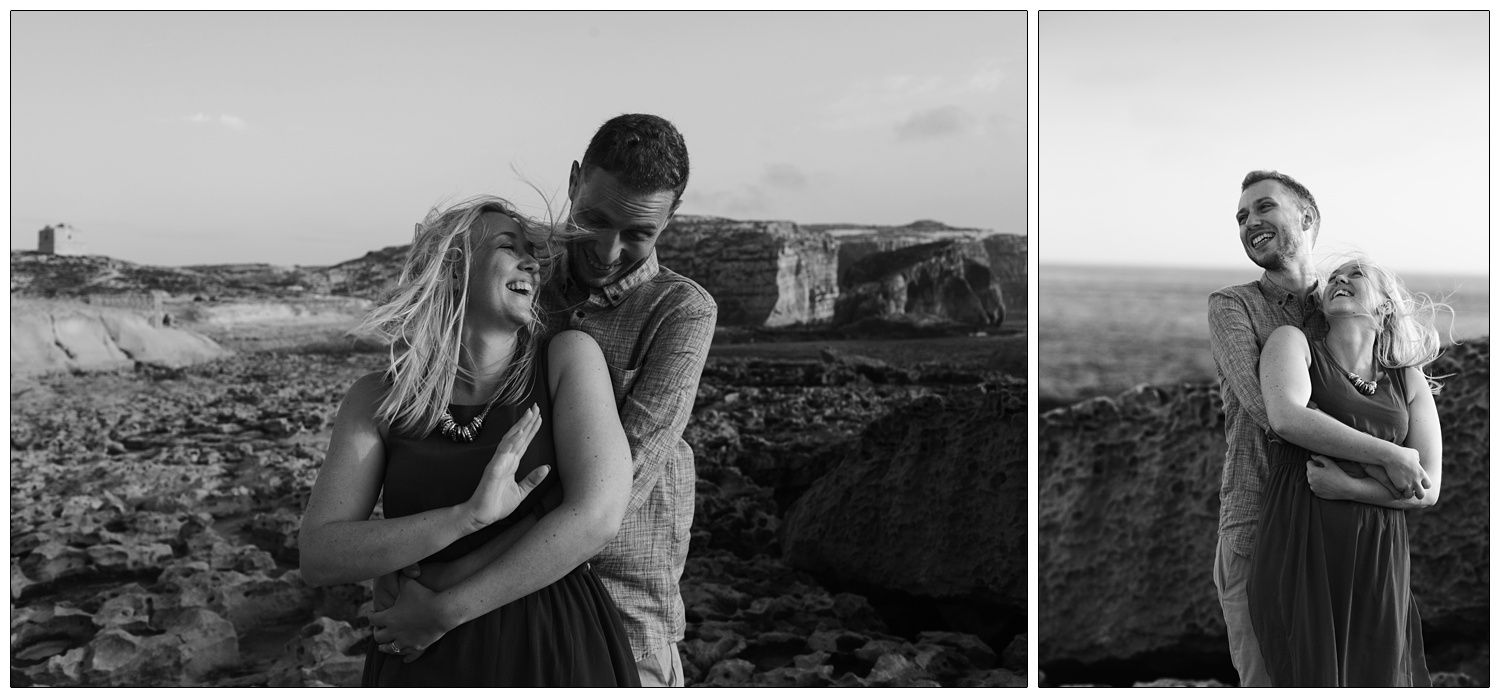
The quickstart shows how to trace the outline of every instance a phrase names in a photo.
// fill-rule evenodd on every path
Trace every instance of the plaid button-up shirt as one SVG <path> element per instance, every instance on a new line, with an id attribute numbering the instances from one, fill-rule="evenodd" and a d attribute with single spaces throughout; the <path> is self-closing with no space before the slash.
<path id="1" fill-rule="evenodd" d="M 686 558 L 693 514 L 696 481 L 692 451 L 682 436 L 695 401 L 698 384 L 714 333 L 717 311 L 713 298 L 698 283 L 660 266 L 654 252 L 621 279 L 601 289 L 586 289 L 572 282 L 567 251 L 554 258 L 555 270 L 541 299 L 553 317 L 552 325 L 585 331 L 598 342 L 607 361 L 616 403 L 634 460 L 634 474 L 629 502 L 619 533 L 592 562 L 620 612 L 637 662 L 685 636 L 685 612 L 679 589 Z"/>
<path id="2" fill-rule="evenodd" d="M 1250 558 L 1261 507 L 1263 486 L 1269 471 L 1269 426 L 1259 382 L 1259 360 L 1262 347 L 1272 331 L 1285 324 L 1307 329 L 1322 318 L 1314 300 L 1317 288 L 1302 298 L 1272 282 L 1267 274 L 1255 282 L 1222 288 L 1210 295 L 1208 306 L 1212 353 L 1220 383 L 1226 427 L 1227 450 L 1221 483 L 1219 536 L 1234 552 Z"/>

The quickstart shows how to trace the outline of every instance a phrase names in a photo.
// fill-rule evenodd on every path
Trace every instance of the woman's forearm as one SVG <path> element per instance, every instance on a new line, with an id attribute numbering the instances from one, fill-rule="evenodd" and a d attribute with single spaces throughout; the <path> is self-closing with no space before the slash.
<path id="1" fill-rule="evenodd" d="M 537 520 L 533 515 L 518 521 L 499 534 L 476 549 L 457 559 L 449 562 L 424 564 L 419 567 L 419 580 L 423 585 L 436 592 L 442 592 L 456 585 L 481 571 L 517 542 L 536 524 Z"/>
<path id="2" fill-rule="evenodd" d="M 1301 406 L 1287 405 L 1273 410 L 1274 415 L 1272 427 L 1277 436 L 1299 446 L 1336 459 L 1378 465 L 1388 469 L 1402 464 L 1400 452 L 1408 449 L 1367 434 L 1345 424 L 1321 411 Z"/>
<path id="3" fill-rule="evenodd" d="M 302 531 L 299 540 L 302 575 L 307 584 L 317 586 L 364 581 L 405 567 L 441 550 L 472 531 L 473 519 L 459 505 L 396 518 L 359 521 L 330 522 Z"/>
<path id="4" fill-rule="evenodd" d="M 455 627 L 526 596 L 555 582 L 599 553 L 613 538 L 618 529 L 618 520 L 611 526 L 591 507 L 563 505 L 540 519 L 518 540 L 481 569 L 438 595 L 439 613 L 447 627 Z"/>

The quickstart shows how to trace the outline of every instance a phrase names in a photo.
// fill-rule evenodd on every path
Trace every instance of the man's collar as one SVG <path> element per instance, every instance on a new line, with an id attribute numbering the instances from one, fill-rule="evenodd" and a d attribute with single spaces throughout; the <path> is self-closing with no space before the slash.
<path id="1" fill-rule="evenodd" d="M 1298 294 L 1283 287 L 1271 279 L 1269 271 L 1265 271 L 1258 281 L 1259 287 L 1263 295 L 1268 299 L 1279 303 L 1288 300 L 1297 300 L 1302 303 L 1311 303 L 1319 293 L 1320 282 L 1315 280 L 1311 288 L 1299 299 Z"/>
<path id="2" fill-rule="evenodd" d="M 571 261 L 571 245 L 564 247 L 561 261 L 565 270 L 565 290 L 571 294 L 583 292 L 588 294 L 590 304 L 611 307 L 619 304 L 637 287 L 655 277 L 660 268 L 654 247 L 647 258 L 636 263 L 632 269 L 615 281 L 601 288 L 591 288 L 577 282 L 574 277 Z"/>

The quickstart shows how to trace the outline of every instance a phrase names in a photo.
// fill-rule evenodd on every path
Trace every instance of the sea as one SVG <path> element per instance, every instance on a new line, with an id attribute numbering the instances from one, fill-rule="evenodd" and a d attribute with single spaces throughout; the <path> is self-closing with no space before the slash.
<path id="1" fill-rule="evenodd" d="M 1038 273 L 1038 390 L 1043 410 L 1095 396 L 1112 396 L 1143 383 L 1160 384 L 1215 379 L 1208 340 L 1207 297 L 1217 288 L 1258 279 L 1257 269 L 1197 269 L 1041 264 Z M 1401 275 L 1410 290 L 1427 294 L 1450 305 L 1455 313 L 1439 315 L 1439 329 L 1444 338 L 1460 341 L 1489 335 L 1489 280 L 1486 275 L 1417 273 Z"/>

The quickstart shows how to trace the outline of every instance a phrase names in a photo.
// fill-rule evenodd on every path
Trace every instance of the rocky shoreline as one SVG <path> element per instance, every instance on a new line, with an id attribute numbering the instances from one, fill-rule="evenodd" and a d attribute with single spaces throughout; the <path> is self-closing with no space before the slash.
<path id="1" fill-rule="evenodd" d="M 1114 398 L 1096 398 L 1040 415 L 1038 437 L 1038 655 L 1045 682 L 1127 685 L 1164 676 L 1235 683 L 1211 571 L 1217 536 L 1220 482 L 1225 441 L 1218 385 L 1194 383 L 1141 387 Z M 1489 685 L 1489 340 L 1483 337 L 1451 348 L 1429 370 L 1447 377 L 1436 400 L 1444 435 L 1443 496 L 1435 507 L 1408 513 L 1413 591 L 1420 606 L 1429 668 L 1442 685 Z"/>
<path id="2" fill-rule="evenodd" d="M 295 354 L 253 353 L 186 368 L 138 365 L 134 371 L 48 376 L 16 383 L 12 389 L 12 685 L 302 686 L 355 684 L 367 649 L 369 592 L 362 584 L 310 589 L 297 572 L 296 532 L 338 402 L 353 379 L 378 364 L 378 355 L 353 353 Z M 991 600 L 968 597 L 925 598 L 881 589 L 878 577 L 861 582 L 810 574 L 786 564 L 781 550 L 788 509 L 886 416 L 908 414 L 934 398 L 966 410 L 992 403 L 1024 406 L 1025 382 L 976 367 L 898 366 L 834 353 L 817 360 L 710 359 L 688 434 L 698 462 L 697 513 L 683 589 L 690 628 L 681 649 L 690 686 L 1025 686 L 1024 601 L 1019 625 L 1009 621 L 961 631 L 930 609 L 948 605 L 949 616 L 964 616 L 964 604 L 979 603 L 980 615 L 1014 613 Z"/>

